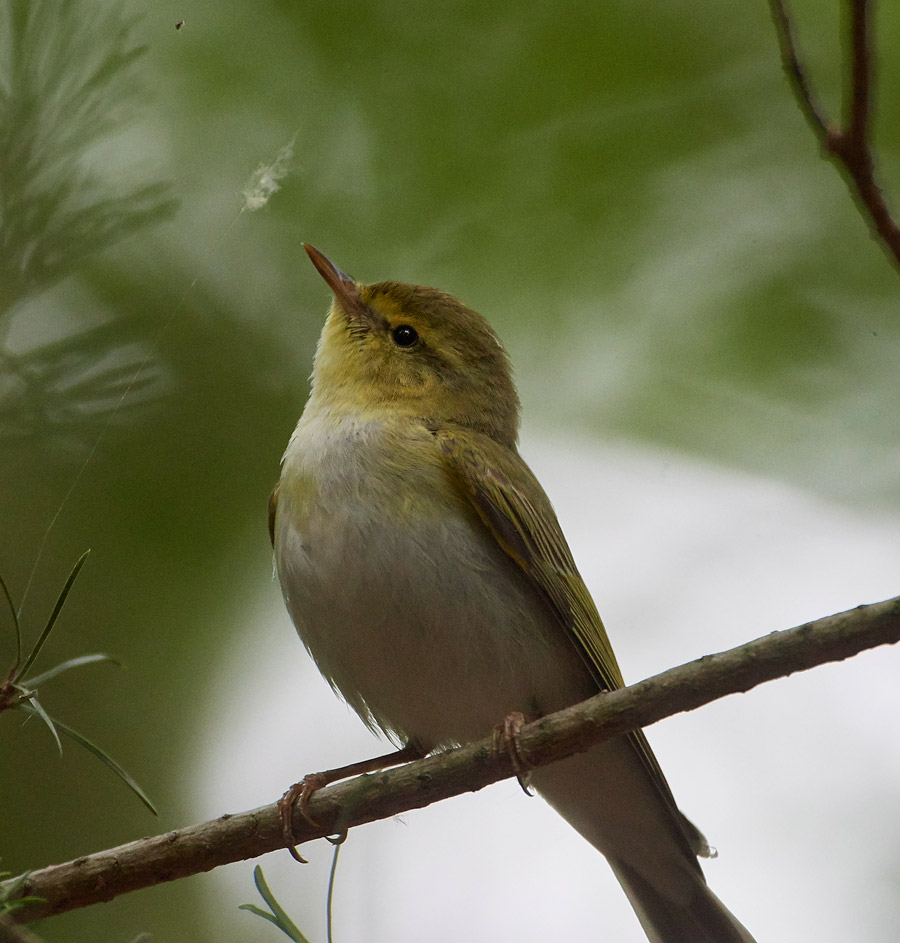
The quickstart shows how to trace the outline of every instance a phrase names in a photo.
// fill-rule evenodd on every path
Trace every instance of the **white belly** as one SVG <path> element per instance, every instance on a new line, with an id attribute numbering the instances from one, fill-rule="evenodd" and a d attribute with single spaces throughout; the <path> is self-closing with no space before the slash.
<path id="1" fill-rule="evenodd" d="M 286 456 L 276 524 L 277 566 L 287 605 L 300 635 L 324 675 L 366 722 L 426 747 L 483 737 L 512 710 L 539 715 L 586 697 L 595 690 L 572 643 L 517 566 L 504 553 L 464 500 L 450 493 L 440 468 L 432 465 L 412 475 L 394 454 L 386 463 L 377 426 L 326 439 L 301 424 Z M 299 508 L 289 484 L 292 476 L 314 472 L 316 488 L 306 490 Z M 413 498 L 411 511 L 402 495 Z"/>

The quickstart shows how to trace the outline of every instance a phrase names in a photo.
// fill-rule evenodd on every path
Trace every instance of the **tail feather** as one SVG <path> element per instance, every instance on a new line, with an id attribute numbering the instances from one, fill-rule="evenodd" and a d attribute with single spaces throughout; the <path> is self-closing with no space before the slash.
<path id="1" fill-rule="evenodd" d="M 694 891 L 688 902 L 674 902 L 663 895 L 635 870 L 625 863 L 610 860 L 610 865 L 627 896 L 650 943 L 755 943 L 752 936 L 707 886 L 702 877 L 698 877 Z"/>
<path id="2" fill-rule="evenodd" d="M 665 802 L 627 738 L 618 738 L 596 748 L 534 771 L 531 779 L 538 792 L 609 861 L 651 943 L 755 943 L 751 935 L 709 889 L 696 856 L 709 851 L 704 838 L 669 802 Z"/>

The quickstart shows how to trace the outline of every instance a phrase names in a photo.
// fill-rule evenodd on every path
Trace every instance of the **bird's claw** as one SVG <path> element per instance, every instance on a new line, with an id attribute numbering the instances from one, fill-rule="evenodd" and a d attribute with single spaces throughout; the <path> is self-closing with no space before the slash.
<path id="1" fill-rule="evenodd" d="M 308 812 L 309 801 L 314 793 L 319 789 L 328 784 L 328 780 L 322 773 L 307 774 L 301 781 L 292 785 L 278 801 L 277 805 L 281 816 L 282 833 L 286 846 L 294 859 L 301 863 L 308 863 L 296 850 L 297 839 L 294 832 L 292 819 L 294 804 L 299 801 L 299 810 L 305 821 L 314 828 L 321 827 L 311 817 Z"/>
<path id="2" fill-rule="evenodd" d="M 494 727 L 493 734 L 493 747 L 495 752 L 506 751 L 520 786 L 527 796 L 533 796 L 534 794 L 527 782 L 531 766 L 522 754 L 519 745 L 519 734 L 521 729 L 527 722 L 525 717 L 519 710 L 507 714 L 502 723 Z"/>

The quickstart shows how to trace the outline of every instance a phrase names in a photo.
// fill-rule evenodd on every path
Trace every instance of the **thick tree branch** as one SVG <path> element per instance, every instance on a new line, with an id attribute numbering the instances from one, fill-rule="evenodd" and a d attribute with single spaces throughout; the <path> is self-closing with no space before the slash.
<path id="1" fill-rule="evenodd" d="M 784 0 L 769 0 L 777 33 L 783 66 L 800 108 L 819 140 L 825 154 L 835 163 L 845 180 L 856 203 L 868 221 L 896 267 L 900 268 L 900 229 L 892 217 L 876 179 L 870 139 L 870 121 L 874 66 L 871 38 L 871 0 L 848 0 L 850 25 L 847 45 L 850 59 L 844 82 L 843 98 L 844 124 L 830 122 L 815 96 L 800 57 L 794 35 L 794 29 Z"/>
<path id="2" fill-rule="evenodd" d="M 873 647 L 900 641 L 900 597 L 861 607 L 770 635 L 720 654 L 706 656 L 623 689 L 601 695 L 521 728 L 520 755 L 527 764 L 538 766 L 575 754 L 611 737 L 683 711 L 692 710 L 729 694 L 748 691 L 756 685 L 825 663 L 841 660 Z M 27 921 L 111 899 L 125 893 L 208 870 L 230 862 L 255 857 L 282 847 L 281 826 L 275 804 L 251 811 L 223 817 L 32 872 L 21 893 L 44 898 L 44 903 L 25 906 L 14 914 L 19 921 Z M 507 751 L 493 752 L 490 738 L 481 742 L 414 762 L 394 770 L 364 776 L 320 790 L 311 800 L 309 814 L 325 828 L 313 828 L 296 811 L 293 825 L 299 842 L 306 842 L 343 829 L 400 814 L 467 791 L 473 791 L 514 774 Z"/>

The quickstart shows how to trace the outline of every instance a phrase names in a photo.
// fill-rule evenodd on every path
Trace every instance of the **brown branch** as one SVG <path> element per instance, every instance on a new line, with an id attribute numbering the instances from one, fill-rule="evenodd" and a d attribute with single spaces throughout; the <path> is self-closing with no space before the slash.
<path id="1" fill-rule="evenodd" d="M 841 660 L 873 647 L 900 641 L 900 597 L 862 607 L 769 635 L 720 654 L 706 656 L 623 689 L 600 695 L 521 728 L 520 755 L 528 765 L 540 766 L 587 749 L 604 740 L 680 712 L 693 710 L 725 695 L 748 691 L 759 684 L 825 663 Z M 44 898 L 44 903 L 24 906 L 14 914 L 18 920 L 27 921 L 108 900 L 125 893 L 208 870 L 230 862 L 255 857 L 283 847 L 279 817 L 275 804 L 133 842 L 31 873 L 20 894 Z M 295 811 L 294 829 L 300 843 L 351 827 L 400 814 L 467 791 L 476 791 L 514 773 L 507 751 L 494 752 L 489 738 L 481 742 L 407 764 L 399 769 L 362 776 L 318 791 L 310 802 L 309 814 L 325 828 L 313 828 Z"/>
<path id="2" fill-rule="evenodd" d="M 793 90 L 801 111 L 809 122 L 823 146 L 827 148 L 829 122 L 823 110 L 817 101 L 813 92 L 794 40 L 794 30 L 783 0 L 770 0 L 770 8 L 775 24 L 783 67 Z"/>
<path id="3" fill-rule="evenodd" d="M 851 52 L 850 85 L 849 89 L 845 88 L 845 117 L 844 122 L 847 129 L 846 138 L 853 143 L 851 150 L 856 153 L 869 154 L 868 130 L 870 109 L 870 92 L 874 67 L 870 44 L 870 36 L 868 10 L 868 0 L 853 0 L 850 11 L 850 31 L 849 44 Z"/>
<path id="4" fill-rule="evenodd" d="M 844 82 L 844 124 L 830 121 L 815 97 L 800 56 L 794 36 L 794 28 L 784 0 L 770 0 L 770 6 L 777 33 L 783 67 L 801 110 L 819 140 L 825 154 L 839 169 L 857 206 L 866 218 L 896 267 L 900 268 L 900 229 L 892 217 L 875 177 L 875 170 L 869 134 L 874 66 L 871 38 L 870 0 L 849 0 L 850 26 L 848 43 L 850 62 Z"/>

